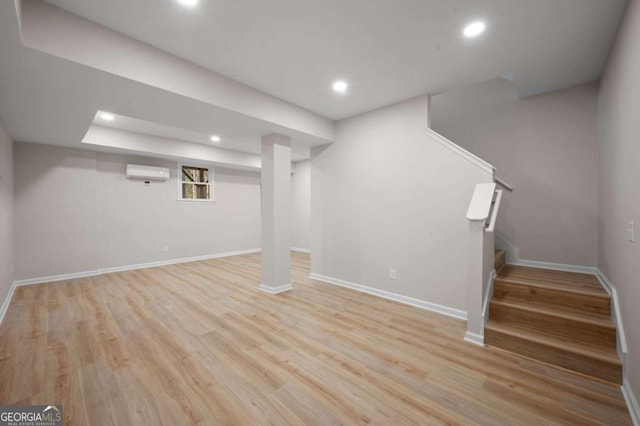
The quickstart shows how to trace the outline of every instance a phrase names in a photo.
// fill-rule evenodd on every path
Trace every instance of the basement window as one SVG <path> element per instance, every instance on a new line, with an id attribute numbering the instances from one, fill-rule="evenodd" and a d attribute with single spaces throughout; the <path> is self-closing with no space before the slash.
<path id="1" fill-rule="evenodd" d="M 178 164 L 178 169 L 181 177 L 178 181 L 179 185 L 179 195 L 178 199 L 181 201 L 213 201 L 213 190 L 212 186 L 213 174 L 213 169 L 209 167 L 195 166 Z"/>

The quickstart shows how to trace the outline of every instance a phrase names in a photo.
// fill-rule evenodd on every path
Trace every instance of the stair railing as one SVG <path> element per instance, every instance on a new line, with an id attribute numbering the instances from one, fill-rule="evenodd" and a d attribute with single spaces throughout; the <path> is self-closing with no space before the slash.
<path id="1" fill-rule="evenodd" d="M 513 192 L 514 188 L 514 187 L 499 177 L 498 176 L 494 176 L 494 181 L 502 187 L 510 192 Z"/>
<path id="2" fill-rule="evenodd" d="M 468 271 L 467 296 L 467 331 L 465 335 L 465 340 L 481 345 L 484 343 L 485 306 L 490 297 L 490 283 L 494 275 L 495 239 L 494 232 L 503 194 L 503 189 L 497 189 L 497 182 L 476 184 L 467 213 L 467 218 L 469 222 Z"/>
<path id="3" fill-rule="evenodd" d="M 503 190 L 494 190 L 494 197 L 491 206 L 491 213 L 489 217 L 488 223 L 484 231 L 490 233 L 494 232 L 498 214 L 503 194 Z"/>
<path id="4" fill-rule="evenodd" d="M 465 335 L 465 340 L 482 346 L 484 342 L 484 325 L 483 308 L 484 298 L 493 269 L 494 247 L 494 229 L 502 194 L 501 190 L 496 191 L 496 182 L 476 184 L 466 216 L 469 222 L 467 302 L 467 331 Z"/>

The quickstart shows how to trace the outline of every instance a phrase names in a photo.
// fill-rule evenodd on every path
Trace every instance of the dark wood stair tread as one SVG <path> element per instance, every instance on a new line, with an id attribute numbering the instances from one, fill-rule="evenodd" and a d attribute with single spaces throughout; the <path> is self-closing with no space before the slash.
<path id="1" fill-rule="evenodd" d="M 588 346 L 583 343 L 570 339 L 544 333 L 540 331 L 534 331 L 491 319 L 486 324 L 485 328 L 502 334 L 537 343 L 537 344 L 571 353 L 603 362 L 616 366 L 622 365 L 615 348 L 610 348 L 598 346 Z"/>
<path id="2" fill-rule="evenodd" d="M 545 304 L 522 300 L 503 299 L 494 297 L 490 302 L 491 306 L 496 305 L 538 313 L 545 315 L 554 317 L 560 320 L 571 320 L 591 324 L 598 327 L 603 327 L 615 330 L 616 326 L 609 315 L 605 315 L 578 310 L 567 307 L 553 306 Z"/>
<path id="3" fill-rule="evenodd" d="M 525 284 L 536 285 L 544 285 L 548 288 L 550 287 L 564 290 L 575 291 L 580 291 L 608 296 L 607 293 L 594 275 L 569 272 L 557 271 L 510 265 L 505 265 L 496 278 Z"/>

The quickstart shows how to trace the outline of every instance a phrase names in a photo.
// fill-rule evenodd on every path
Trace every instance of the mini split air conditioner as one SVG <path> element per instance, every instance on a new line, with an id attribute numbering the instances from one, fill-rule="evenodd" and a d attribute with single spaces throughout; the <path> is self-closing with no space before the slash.
<path id="1" fill-rule="evenodd" d="M 169 179 L 170 175 L 169 168 L 154 167 L 148 166 L 128 164 L 126 167 L 126 177 L 130 179 L 148 180 L 165 181 Z"/>

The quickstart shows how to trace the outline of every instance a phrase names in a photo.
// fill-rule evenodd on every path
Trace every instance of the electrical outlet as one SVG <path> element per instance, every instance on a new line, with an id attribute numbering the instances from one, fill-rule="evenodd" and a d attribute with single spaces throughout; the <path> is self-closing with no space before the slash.
<path id="1" fill-rule="evenodd" d="M 628 222 L 629 227 L 627 228 L 628 240 L 630 242 L 635 242 L 635 228 L 633 220 Z"/>
<path id="2" fill-rule="evenodd" d="M 396 269 L 389 269 L 389 277 L 391 280 L 395 280 L 396 278 Z"/>
<path id="3" fill-rule="evenodd" d="M 169 246 L 167 245 L 163 245 L 162 249 L 164 252 L 168 252 L 169 250 Z"/>

